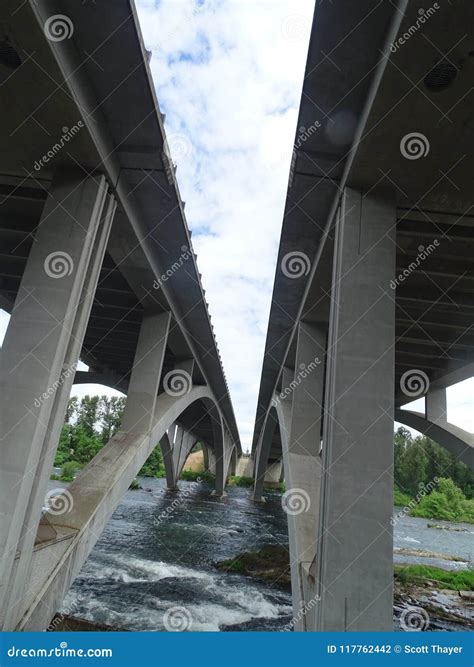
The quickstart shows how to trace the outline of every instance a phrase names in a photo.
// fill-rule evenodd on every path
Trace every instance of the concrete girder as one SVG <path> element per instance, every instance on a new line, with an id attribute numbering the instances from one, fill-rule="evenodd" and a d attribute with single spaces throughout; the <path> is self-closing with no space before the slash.
<path id="1" fill-rule="evenodd" d="M 120 377 L 120 375 L 112 372 L 92 371 L 76 371 L 73 384 L 100 384 L 117 390 L 125 394 L 127 393 L 128 385 L 125 378 Z"/>
<path id="2" fill-rule="evenodd" d="M 171 258 L 178 259 L 184 251 L 192 251 L 192 243 L 175 177 L 169 183 L 162 155 L 166 142 L 164 126 L 149 69 L 147 65 L 136 11 L 132 3 L 118 3 L 114 10 L 105 12 L 103 23 L 111 31 L 96 43 L 96 31 L 77 30 L 78 39 L 59 42 L 45 40 L 44 49 L 49 51 L 58 70 L 56 76 L 63 81 L 64 92 L 75 102 L 94 152 L 88 156 L 94 164 L 99 164 L 114 187 L 119 207 L 117 222 L 127 228 L 126 243 L 114 234 L 107 249 L 140 299 L 149 309 L 158 303 L 174 314 L 182 313 L 182 317 L 175 317 L 176 325 L 202 377 L 202 382 L 212 386 L 233 436 L 240 450 L 239 435 L 230 401 L 222 400 L 228 393 L 202 290 L 195 254 L 191 252 L 187 271 L 177 271 L 168 279 L 160 281 L 159 290 L 151 291 L 151 285 L 165 274 Z M 122 93 L 130 85 L 137 97 L 133 115 L 125 113 L 127 97 L 104 108 L 97 86 L 83 62 L 81 54 L 88 44 L 92 51 L 103 45 L 116 49 L 106 56 L 120 59 L 116 67 L 100 76 L 103 95 L 109 99 L 110 76 L 123 76 L 113 92 Z M 145 153 L 152 165 L 143 171 L 153 173 L 153 178 L 144 178 L 140 160 L 129 169 L 123 162 L 127 147 L 123 143 L 136 131 L 144 132 Z M 52 12 L 49 0 L 37 0 L 23 10 L 29 21 L 33 16 L 42 31 Z M 84 15 L 74 3 L 68 7 L 68 17 L 78 26 Z M 126 39 L 128 57 L 121 59 L 117 54 Z M 120 15 L 125 16 L 113 30 L 113 21 Z M 156 221 L 157 207 L 161 216 L 160 225 Z M 117 134 L 117 128 L 123 129 L 124 135 Z M 158 147 L 153 149 L 151 158 L 149 146 Z M 78 48 L 79 34 L 82 48 Z"/>

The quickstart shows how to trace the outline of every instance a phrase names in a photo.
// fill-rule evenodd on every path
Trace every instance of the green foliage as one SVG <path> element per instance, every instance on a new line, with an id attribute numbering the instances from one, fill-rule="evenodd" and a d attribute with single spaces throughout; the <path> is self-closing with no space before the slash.
<path id="1" fill-rule="evenodd" d="M 165 476 L 165 471 L 163 459 L 161 451 L 159 447 L 156 447 L 152 452 L 144 465 L 138 474 L 139 476 L 160 478 Z"/>
<path id="2" fill-rule="evenodd" d="M 68 403 L 65 421 L 61 433 L 58 447 L 55 458 L 54 465 L 66 471 L 60 479 L 70 481 L 77 469 L 88 464 L 119 429 L 126 401 L 125 397 L 91 396 L 87 395 L 80 400 L 76 397 L 71 398 Z M 140 476 L 160 478 L 165 476 L 165 468 L 161 450 L 159 446 L 153 450 L 148 459 L 138 474 Z M 213 477 L 209 473 L 185 471 L 182 475 L 183 479 L 195 480 L 199 477 L 207 481 L 212 481 Z M 199 444 L 194 447 L 192 451 L 197 451 L 203 447 Z"/>
<path id="3" fill-rule="evenodd" d="M 132 481 L 132 482 L 129 487 L 130 490 L 139 490 L 143 488 L 140 484 L 136 478 Z"/>
<path id="4" fill-rule="evenodd" d="M 181 474 L 181 479 L 185 481 L 205 481 L 210 483 L 214 482 L 215 478 L 210 472 L 206 471 L 199 472 L 190 470 L 183 470 Z"/>
<path id="5" fill-rule="evenodd" d="M 125 406 L 126 398 L 124 397 L 111 397 L 101 396 L 99 403 L 98 412 L 101 423 L 101 430 L 100 437 L 102 445 L 105 445 L 119 428 Z"/>
<path id="6" fill-rule="evenodd" d="M 394 570 L 395 575 L 398 581 L 403 584 L 413 584 L 422 585 L 430 581 L 439 582 L 441 588 L 456 590 L 474 590 L 474 569 L 450 571 L 430 566 L 422 565 L 395 565 Z"/>
<path id="7" fill-rule="evenodd" d="M 76 461 L 69 461 L 64 463 L 62 467 L 62 475 L 58 478 L 62 481 L 72 481 L 74 478 L 77 472 L 81 467 L 80 463 Z"/>
<path id="8" fill-rule="evenodd" d="M 414 438 L 406 428 L 400 427 L 394 435 L 394 475 L 396 485 L 401 492 L 416 498 L 421 483 L 427 485 L 433 482 L 434 478 L 451 478 L 456 485 L 469 500 L 474 497 L 474 472 L 445 449 L 435 442 L 424 436 L 418 436 Z"/>
<path id="9" fill-rule="evenodd" d="M 244 564 L 240 558 L 236 557 L 236 558 L 224 560 L 219 563 L 219 567 L 225 571 L 228 571 L 238 573 L 244 573 L 246 568 Z"/>
<path id="10" fill-rule="evenodd" d="M 462 521 L 474 524 L 474 499 L 467 499 L 462 502 Z"/>
<path id="11" fill-rule="evenodd" d="M 397 485 L 395 485 L 394 492 L 394 504 L 395 506 L 404 507 L 408 505 L 412 499 L 409 495 L 404 493 L 399 489 Z"/>
<path id="12" fill-rule="evenodd" d="M 185 481 L 214 481 L 214 476 L 209 473 L 204 471 L 200 472 L 192 470 L 182 470 L 180 478 Z"/>
<path id="13" fill-rule="evenodd" d="M 110 397 L 105 396 L 86 396 L 79 400 L 76 396 L 70 399 L 67 407 L 65 423 L 62 430 L 55 458 L 54 465 L 63 468 L 63 474 L 60 479 L 66 481 L 72 480 L 76 470 L 88 464 L 119 429 L 125 405 L 125 397 Z M 158 446 L 153 451 L 139 474 L 143 476 L 158 477 L 166 476 L 161 451 Z"/>
<path id="14" fill-rule="evenodd" d="M 443 520 L 474 523 L 474 500 L 467 500 L 462 492 L 450 478 L 440 478 L 436 488 L 429 494 L 421 498 L 419 502 L 409 513 L 413 516 L 441 519 Z"/>
<path id="15" fill-rule="evenodd" d="M 118 429 L 122 415 L 125 401 L 125 397 L 86 396 L 79 400 L 76 396 L 70 399 L 67 406 L 65 423 L 62 429 L 54 463 L 55 466 L 62 467 L 69 462 L 75 461 L 83 466 L 90 462 L 102 447 Z"/>
<path id="16" fill-rule="evenodd" d="M 254 479 L 250 477 L 240 476 L 230 476 L 228 479 L 228 484 L 229 486 L 252 487 L 254 484 Z"/>

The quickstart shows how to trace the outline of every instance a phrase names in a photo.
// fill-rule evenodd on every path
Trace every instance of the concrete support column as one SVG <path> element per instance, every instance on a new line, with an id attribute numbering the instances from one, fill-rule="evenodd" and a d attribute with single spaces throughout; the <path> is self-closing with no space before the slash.
<path id="1" fill-rule="evenodd" d="M 293 387 L 292 412 L 288 450 L 283 452 L 285 468 L 286 492 L 289 505 L 288 518 L 293 605 L 295 618 L 295 630 L 315 629 L 306 627 L 309 616 L 300 613 L 305 603 L 303 581 L 316 554 L 320 505 L 321 481 L 321 463 L 320 452 L 323 404 L 324 366 L 327 330 L 325 326 L 318 326 L 301 322 L 298 327 L 295 371 L 291 386 Z M 299 500 L 299 510 L 296 514 L 292 510 L 291 499 Z"/>
<path id="2" fill-rule="evenodd" d="M 177 486 L 177 481 L 174 468 L 173 457 L 173 446 L 170 438 L 172 433 L 174 436 L 174 427 L 164 434 L 164 435 L 160 442 L 161 449 L 164 463 L 167 482 L 167 490 L 176 490 Z"/>
<path id="3" fill-rule="evenodd" d="M 232 452 L 229 467 L 229 475 L 234 477 L 237 473 L 237 449 L 234 447 L 232 450 Z"/>
<path id="4" fill-rule="evenodd" d="M 209 447 L 207 447 L 207 451 L 208 469 L 211 474 L 215 476 L 216 474 L 216 458 L 215 453 L 213 449 Z"/>
<path id="5" fill-rule="evenodd" d="M 265 474 L 264 485 L 267 488 L 274 488 L 279 485 L 281 475 L 282 467 L 282 459 L 270 462 L 268 462 L 267 469 Z"/>
<path id="6" fill-rule="evenodd" d="M 430 387 L 425 397 L 425 409 L 426 419 L 436 424 L 445 424 L 447 421 L 447 390 L 444 386 L 443 388 Z"/>
<path id="7" fill-rule="evenodd" d="M 181 436 L 180 441 L 175 443 L 175 447 L 173 451 L 173 457 L 176 480 L 175 484 L 177 484 L 185 463 L 192 449 L 197 442 L 197 438 L 191 432 L 181 429 Z"/>
<path id="8" fill-rule="evenodd" d="M 393 536 L 390 522 L 393 509 L 393 444 L 395 303 L 389 287 L 395 271 L 395 235 L 396 211 L 394 203 L 388 198 L 374 194 L 364 196 L 354 190 L 345 189 L 336 226 L 328 353 L 323 442 L 323 489 L 316 572 L 318 576 L 321 602 L 318 614 L 318 629 L 325 631 L 386 631 L 392 629 Z"/>
<path id="9" fill-rule="evenodd" d="M 203 443 L 202 442 L 203 459 L 203 463 L 204 471 L 207 472 L 209 471 L 209 456 L 207 444 Z"/>
<path id="10" fill-rule="evenodd" d="M 215 438 L 221 437 L 221 440 L 219 444 L 215 446 L 216 456 L 216 470 L 215 489 L 212 493 L 213 496 L 224 497 L 226 494 L 225 490 L 231 453 L 230 446 L 230 441 L 227 433 L 224 427 L 220 428 L 216 424 L 216 434 Z M 219 435 L 222 431 L 222 436 Z"/>
<path id="11" fill-rule="evenodd" d="M 170 320 L 170 312 L 155 314 L 144 314 L 134 359 L 134 363 L 129 386 L 124 414 L 121 427 L 123 431 L 138 433 L 148 433 L 153 425 L 155 407 L 167 342 Z"/>
<path id="12" fill-rule="evenodd" d="M 277 426 L 277 419 L 275 411 L 271 410 L 267 416 L 263 429 L 259 444 L 257 448 L 256 457 L 254 477 L 255 477 L 254 486 L 253 500 L 260 502 L 264 501 L 263 493 L 264 481 L 268 463 L 268 459 L 275 430 Z"/>
<path id="13" fill-rule="evenodd" d="M 28 259 L 1 352 L 0 385 L 1 402 L 0 487 L 0 619 L 3 629 L 13 629 L 16 624 L 20 600 L 28 578 L 30 560 L 54 456 L 96 287 L 115 208 L 114 198 L 107 199 L 107 184 L 105 178 L 99 175 L 85 179 L 76 173 L 57 176 L 52 184 Z"/>

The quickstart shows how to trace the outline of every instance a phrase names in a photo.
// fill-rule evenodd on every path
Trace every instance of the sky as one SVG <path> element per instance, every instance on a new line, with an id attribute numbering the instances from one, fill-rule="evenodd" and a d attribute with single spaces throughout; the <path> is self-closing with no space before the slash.
<path id="1" fill-rule="evenodd" d="M 136 0 L 145 45 L 152 53 L 150 64 L 161 110 L 166 116 L 165 128 L 172 156 L 178 167 L 177 175 L 202 279 L 232 398 L 244 450 L 250 449 L 280 233 L 314 4 L 314 0 L 206 0 L 200 4 L 192 0 Z M 448 389 L 448 420 L 470 431 L 474 431 L 474 383 L 472 379 Z M 73 388 L 73 394 L 81 396 L 87 393 L 118 393 L 97 385 L 81 385 Z M 7 314 L 0 312 L 0 344 L 8 319 Z"/>
<path id="2" fill-rule="evenodd" d="M 199 5 L 191 0 L 138 0 L 137 7 L 146 46 L 152 53 L 151 68 L 161 110 L 166 114 L 165 128 L 173 159 L 178 165 L 177 176 L 202 278 L 244 448 L 251 443 L 281 225 L 314 5 L 314 0 L 208 0 Z"/>

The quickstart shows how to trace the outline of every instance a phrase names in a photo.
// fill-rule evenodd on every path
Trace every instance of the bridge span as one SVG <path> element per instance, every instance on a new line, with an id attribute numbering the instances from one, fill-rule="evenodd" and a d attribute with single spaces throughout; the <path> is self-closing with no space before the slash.
<path id="1" fill-rule="evenodd" d="M 472 40 L 466 33 L 474 20 L 474 6 L 470 2 L 438 3 L 428 11 L 409 1 L 390 2 L 321 0 L 316 3 L 284 215 L 254 430 L 255 500 L 262 500 L 264 476 L 268 466 L 283 460 L 289 530 L 294 612 L 298 630 L 391 630 L 393 626 L 393 418 L 433 438 L 467 464 L 473 466 L 473 436 L 447 422 L 446 388 L 474 374 L 474 206 L 471 176 L 474 166 Z M 401 408 L 418 397 L 425 397 L 426 411 L 422 414 Z"/>
<path id="2" fill-rule="evenodd" d="M 130 483 L 159 442 L 163 452 L 168 488 L 174 489 L 189 451 L 200 441 L 216 478 L 215 495 L 224 496 L 228 471 L 249 470 L 251 462 L 243 456 L 235 418 L 176 179 L 175 168 L 154 89 L 133 3 L 127 0 L 96 4 L 92 24 L 87 6 L 74 0 L 4 0 L 1 5 L 0 74 L 2 149 L 0 156 L 0 306 L 11 314 L 0 358 L 0 627 L 5 630 L 45 629 Z M 278 258 L 253 441 L 254 499 L 262 501 L 265 476 L 285 479 L 296 630 L 388 630 L 392 628 L 393 419 L 431 436 L 470 466 L 473 462 L 473 435 L 447 422 L 446 388 L 474 373 L 473 201 L 472 51 L 465 27 L 473 25 L 474 7 L 466 0 L 420 13 L 414 2 L 317 0 L 307 63 Z M 73 383 L 101 383 L 128 394 L 121 428 L 67 489 L 68 512 L 42 510 L 68 399 Z M 425 397 L 425 413 L 401 409 L 418 396 Z M 80 359 L 90 370 L 77 370 Z"/>
<path id="3" fill-rule="evenodd" d="M 0 531 L 0 627 L 5 630 L 45 629 L 115 508 L 154 447 L 161 443 L 169 488 L 175 488 L 186 458 L 196 441 L 202 442 L 216 477 L 215 495 L 223 496 L 226 476 L 242 452 L 236 422 L 175 175 L 176 168 L 168 144 L 133 3 L 126 0 L 95 5 L 93 23 L 89 8 L 73 0 L 17 2 L 8 0 L 1 4 L 0 64 L 2 147 L 0 158 L 0 304 L 11 316 L 1 352 Z M 121 429 L 67 489 L 68 513 L 42 509 L 72 383 L 102 383 L 128 394 Z M 79 359 L 89 367 L 88 371 L 76 370 Z"/>

